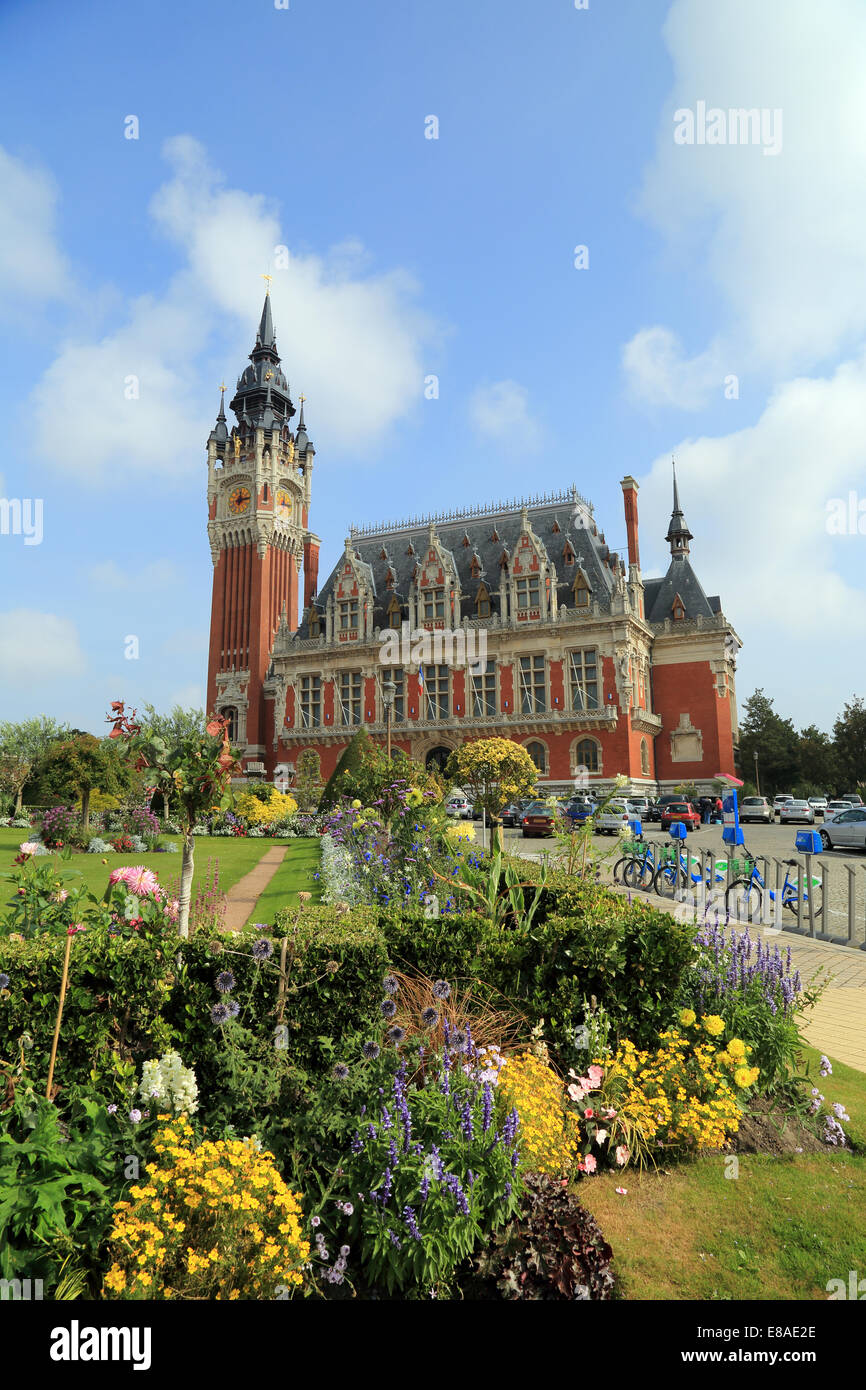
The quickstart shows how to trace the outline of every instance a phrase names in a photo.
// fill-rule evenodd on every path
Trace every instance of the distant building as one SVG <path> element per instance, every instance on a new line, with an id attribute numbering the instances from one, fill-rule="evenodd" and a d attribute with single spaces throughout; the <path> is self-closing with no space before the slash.
<path id="1" fill-rule="evenodd" d="M 716 772 L 733 773 L 737 722 L 734 677 L 739 640 L 717 597 L 707 598 L 689 560 L 690 534 L 679 501 L 676 478 L 668 540 L 672 557 L 665 577 L 643 580 L 639 567 L 637 484 L 630 476 L 622 480 L 629 563 L 609 550 L 589 503 L 573 488 L 554 495 L 349 530 L 343 555 L 326 582 L 318 588 L 319 539 L 308 528 L 314 455 L 301 410 L 298 423 L 276 347 L 270 301 L 266 298 L 255 346 L 229 406 L 238 421 L 229 431 L 223 403 L 208 442 L 208 526 L 214 569 L 207 707 L 226 713 L 247 770 L 286 768 L 290 779 L 301 750 L 314 750 L 324 779 L 361 723 L 376 740 L 386 738 L 384 694 L 391 694 L 392 747 L 440 767 L 461 741 L 486 736 L 506 736 L 524 745 L 539 769 L 539 784 L 555 790 L 608 788 L 616 774 L 625 773 L 635 791 L 656 792 L 690 781 L 707 790 Z M 303 608 L 298 625 L 299 591 L 303 573 Z"/>

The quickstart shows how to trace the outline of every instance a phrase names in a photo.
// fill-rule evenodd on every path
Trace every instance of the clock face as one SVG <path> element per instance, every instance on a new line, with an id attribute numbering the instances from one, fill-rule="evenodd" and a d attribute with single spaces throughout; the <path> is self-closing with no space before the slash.
<path id="1" fill-rule="evenodd" d="M 249 506 L 251 498 L 249 490 L 245 487 L 237 487 L 230 493 L 228 503 L 230 512 L 235 515 L 245 512 Z"/>
<path id="2" fill-rule="evenodd" d="M 276 496 L 276 507 L 277 515 L 284 519 L 290 519 L 292 514 L 292 499 L 289 493 L 282 489 L 277 491 Z"/>

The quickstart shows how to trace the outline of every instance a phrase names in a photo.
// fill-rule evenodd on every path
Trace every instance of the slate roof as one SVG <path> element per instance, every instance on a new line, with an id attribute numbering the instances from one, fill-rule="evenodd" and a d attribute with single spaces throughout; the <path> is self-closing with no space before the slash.
<path id="1" fill-rule="evenodd" d="M 684 605 L 686 620 L 700 616 L 711 617 L 722 610 L 718 596 L 708 599 L 686 555 L 672 557 L 667 573 L 664 578 L 644 580 L 644 609 L 646 620 L 651 623 L 661 622 L 672 617 L 672 609 L 675 598 L 678 593 Z"/>
<path id="2" fill-rule="evenodd" d="M 556 571 L 558 604 L 574 608 L 573 584 L 579 566 L 587 579 L 593 601 L 597 601 L 602 612 L 609 610 L 615 571 L 621 560 L 609 550 L 593 519 L 591 506 L 574 489 L 542 499 L 516 500 L 487 508 L 447 513 L 442 519 L 422 517 L 407 523 L 395 523 L 351 532 L 354 551 L 371 575 L 374 597 L 373 628 L 389 626 L 387 612 L 393 594 L 403 606 L 403 618 L 408 619 L 408 600 L 415 564 L 423 561 L 428 541 L 428 523 L 433 520 L 438 541 L 454 560 L 462 595 L 460 619 L 477 617 L 475 600 L 482 582 L 488 588 L 492 615 L 499 612 L 500 565 L 504 556 L 510 563 L 522 531 L 522 508 L 527 507 L 530 528 L 544 545 Z M 344 562 L 342 556 L 314 600 L 316 608 L 322 613 Z M 297 633 L 299 638 L 309 637 L 308 614 Z M 573 550 L 575 561 L 566 565 L 563 556 L 567 544 Z M 473 558 L 479 563 L 479 574 L 473 575 Z M 391 586 L 386 582 L 389 570 L 393 576 Z"/>

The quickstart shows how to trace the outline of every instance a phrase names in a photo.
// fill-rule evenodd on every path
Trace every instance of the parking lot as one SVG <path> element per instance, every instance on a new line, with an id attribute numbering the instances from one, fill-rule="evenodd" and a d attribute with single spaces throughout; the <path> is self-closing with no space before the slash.
<path id="1" fill-rule="evenodd" d="M 843 851 L 836 849 L 814 856 L 812 861 L 813 873 L 819 874 L 821 864 L 826 866 L 826 900 L 823 916 L 815 928 L 839 939 L 847 937 L 849 913 L 849 866 L 853 869 L 855 921 L 853 943 L 858 946 L 866 942 L 866 850 Z M 743 827 L 746 847 L 755 857 L 781 860 L 795 858 L 805 864 L 804 858 L 795 848 L 796 831 L 813 826 L 775 825 L 749 824 Z M 519 830 L 506 829 L 502 832 L 507 851 L 538 860 L 556 849 L 554 838 L 524 838 Z M 688 835 L 686 846 L 691 851 L 712 851 L 718 859 L 728 857 L 728 848 L 722 840 L 722 826 L 702 826 Z M 593 847 L 604 860 L 603 876 L 610 871 L 619 855 L 619 840 L 614 836 L 594 835 Z M 658 824 L 646 824 L 643 837 L 651 841 L 668 842 L 668 837 Z M 770 870 L 770 886 L 775 887 L 774 870 Z M 814 828 L 819 830 L 822 822 L 819 817 Z M 480 826 L 476 822 L 476 835 L 480 839 Z M 786 913 L 786 922 L 794 919 Z"/>

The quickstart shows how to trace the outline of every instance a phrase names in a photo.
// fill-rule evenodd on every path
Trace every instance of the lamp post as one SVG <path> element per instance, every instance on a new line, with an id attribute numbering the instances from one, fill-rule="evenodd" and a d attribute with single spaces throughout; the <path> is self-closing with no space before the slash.
<path id="1" fill-rule="evenodd" d="M 756 788 L 757 793 L 760 797 L 760 787 L 758 765 L 758 759 L 759 755 L 756 749 L 754 753 Z"/>
<path id="2" fill-rule="evenodd" d="M 391 730 L 392 708 L 396 692 L 396 684 L 390 676 L 383 684 L 383 703 L 385 708 L 386 730 L 386 739 L 387 759 L 391 760 Z"/>

